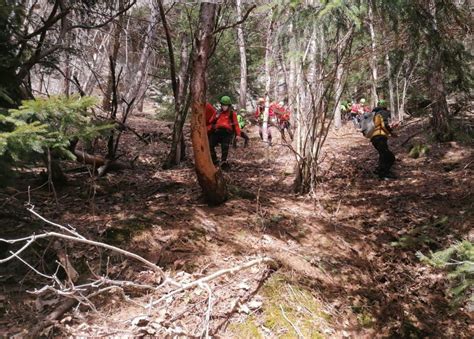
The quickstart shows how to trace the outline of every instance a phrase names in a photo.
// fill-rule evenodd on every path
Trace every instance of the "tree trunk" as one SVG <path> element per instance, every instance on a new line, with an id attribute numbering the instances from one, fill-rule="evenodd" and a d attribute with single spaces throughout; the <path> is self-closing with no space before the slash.
<path id="1" fill-rule="evenodd" d="M 247 82 L 247 63 L 246 54 L 245 41 L 243 27 L 243 23 L 237 26 L 237 30 L 238 42 L 240 58 L 240 86 L 239 109 L 246 109 Z M 241 4 L 242 0 L 236 0 L 237 10 L 237 20 L 241 21 L 242 17 L 242 11 Z"/>
<path id="2" fill-rule="evenodd" d="M 340 101 L 342 96 L 343 86 L 343 79 L 344 68 L 342 62 L 342 53 L 343 49 L 342 42 L 338 44 L 337 51 L 337 57 L 336 64 L 337 62 L 336 70 L 336 74 L 334 84 L 335 101 L 334 116 L 334 125 L 336 129 L 340 129 L 342 125 Z M 339 42 L 339 35 L 340 33 L 338 29 L 337 38 Z"/>
<path id="3" fill-rule="evenodd" d="M 195 167 L 198 181 L 202 189 L 205 200 L 212 205 L 217 205 L 222 203 L 227 200 L 228 193 L 225 181 L 221 170 L 215 167 L 212 162 L 209 149 L 209 145 L 205 120 L 205 111 L 207 82 L 206 75 L 208 64 L 208 59 L 213 39 L 213 30 L 215 25 L 217 5 L 210 3 L 202 3 L 200 7 L 199 22 L 199 26 L 195 36 L 195 52 L 193 58 L 193 67 L 191 87 L 192 103 L 191 136 L 193 147 L 195 162 Z"/>
<path id="4" fill-rule="evenodd" d="M 271 17 L 267 34 L 266 41 L 265 64 L 265 108 L 263 118 L 262 130 L 264 143 L 268 146 L 269 145 L 268 140 L 268 136 L 267 131 L 269 127 L 268 126 L 269 111 L 271 82 L 271 69 L 272 43 L 272 39 L 274 23 L 273 16 L 271 12 Z"/>
<path id="5" fill-rule="evenodd" d="M 369 0 L 369 29 L 371 40 L 371 52 L 370 63 L 372 79 L 371 98 L 371 107 L 373 107 L 377 104 L 378 100 L 377 89 L 378 76 L 377 67 L 376 41 L 376 36 L 374 26 L 373 5 L 373 1 Z"/>
<path id="6" fill-rule="evenodd" d="M 395 99 L 393 82 L 392 71 L 392 66 L 388 52 L 385 56 L 385 61 L 387 69 L 388 88 L 389 92 L 389 108 L 391 113 L 391 117 L 392 121 L 394 121 L 398 118 L 398 105 L 395 105 Z"/>
<path id="7" fill-rule="evenodd" d="M 134 98 L 139 100 L 141 93 L 145 94 L 146 90 L 148 75 L 147 70 L 149 66 L 152 49 L 151 47 L 156 35 L 157 31 L 157 21 L 158 19 L 156 11 L 155 6 L 152 6 L 150 15 L 149 24 L 146 31 L 147 33 L 144 39 L 143 43 L 143 47 L 141 52 L 139 61 L 137 67 L 137 73 L 132 75 L 132 82 L 125 96 L 126 100 L 130 103 Z M 135 103 L 132 103 L 131 107 L 126 107 L 131 113 L 137 101 L 135 99 Z"/>
<path id="8" fill-rule="evenodd" d="M 192 52 L 188 51 L 188 43 L 187 36 L 183 34 L 181 39 L 182 43 L 181 48 L 181 61 L 180 68 L 178 73 L 177 86 L 175 98 L 175 119 L 173 128 L 172 141 L 170 151 L 164 164 L 163 168 L 167 169 L 172 167 L 178 165 L 185 156 L 185 143 L 183 133 L 183 128 L 189 108 L 189 80 L 190 66 L 189 57 Z"/>
<path id="9" fill-rule="evenodd" d="M 439 51 L 432 47 L 431 60 L 428 75 L 428 82 L 430 86 L 432 97 L 432 103 L 431 107 L 432 111 L 432 115 L 431 124 L 434 130 L 436 138 L 441 141 L 447 141 L 452 139 L 453 137 L 449 119 L 449 110 L 446 97 L 446 93 L 441 63 L 441 57 Z"/>
<path id="10" fill-rule="evenodd" d="M 113 64 L 116 65 L 116 63 L 120 46 L 120 41 L 121 33 L 123 22 L 124 15 L 120 15 L 117 22 L 114 24 L 113 33 L 112 32 L 113 39 L 111 42 L 111 47 L 109 53 L 109 58 L 113 59 Z M 112 109 L 112 98 L 113 86 L 115 86 L 114 80 L 111 73 L 109 73 L 106 89 L 103 98 L 102 107 L 105 112 L 110 112 Z M 119 11 L 123 10 L 124 6 L 124 0 L 119 0 Z M 100 50 L 97 52 L 100 53 Z"/>
<path id="11" fill-rule="evenodd" d="M 432 111 L 432 115 L 431 124 L 434 130 L 436 138 L 440 141 L 448 141 L 452 139 L 453 135 L 450 124 L 449 117 L 449 110 L 446 97 L 446 93 L 443 70 L 443 64 L 441 52 L 438 43 L 441 39 L 440 33 L 438 27 L 438 18 L 439 14 L 437 1 L 431 0 L 426 3 L 428 4 L 431 17 L 432 30 L 427 38 L 429 43 L 429 49 L 431 53 L 431 58 L 428 64 L 429 65 L 428 69 L 430 70 L 427 74 L 432 96 L 432 103 L 431 107 Z"/>

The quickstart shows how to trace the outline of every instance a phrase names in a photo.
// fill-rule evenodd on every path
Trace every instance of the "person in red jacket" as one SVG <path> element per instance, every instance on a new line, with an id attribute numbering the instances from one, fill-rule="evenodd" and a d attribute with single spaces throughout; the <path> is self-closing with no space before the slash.
<path id="1" fill-rule="evenodd" d="M 216 110 L 213 106 L 213 105 L 208 102 L 207 102 L 205 107 L 206 123 L 206 124 L 208 135 L 210 134 L 212 127 L 212 120 L 214 116 L 215 116 L 217 111 Z"/>
<path id="2" fill-rule="evenodd" d="M 290 113 L 284 106 L 284 102 L 279 102 L 281 103 L 274 103 L 272 106 L 272 110 L 274 113 L 276 117 L 278 126 L 279 129 L 281 134 L 282 140 L 286 141 L 285 134 L 285 130 L 287 131 L 289 135 L 291 140 L 293 140 L 293 134 L 290 127 Z"/>
<path id="3" fill-rule="evenodd" d="M 259 134 L 262 141 L 263 139 L 263 119 L 265 107 L 265 99 L 263 98 L 259 98 L 257 102 L 257 107 L 255 113 L 255 117 L 259 126 Z M 267 136 L 270 147 L 272 144 L 272 135 L 270 130 L 270 126 L 271 120 L 274 116 L 274 113 L 270 105 L 269 110 L 269 119 L 267 127 Z"/>
<path id="4" fill-rule="evenodd" d="M 223 170 L 228 170 L 230 167 L 227 161 L 228 154 L 230 145 L 235 135 L 237 136 L 241 136 L 241 132 L 239 126 L 236 112 L 232 109 L 230 96 L 223 96 L 220 100 L 221 108 L 214 114 L 210 120 L 210 124 L 209 143 L 212 160 L 215 165 L 219 164 L 215 148 L 219 143 L 221 146 L 221 160 L 220 165 Z"/>

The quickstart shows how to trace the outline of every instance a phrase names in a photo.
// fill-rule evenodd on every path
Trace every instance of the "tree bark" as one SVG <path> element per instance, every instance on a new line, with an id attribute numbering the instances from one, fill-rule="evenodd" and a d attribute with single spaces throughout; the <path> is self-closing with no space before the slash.
<path id="1" fill-rule="evenodd" d="M 392 121 L 395 121 L 398 117 L 398 105 L 395 105 L 395 99 L 393 82 L 392 71 L 392 66 L 388 52 L 385 56 L 385 61 L 387 69 L 388 88 L 389 92 L 389 108 L 391 113 L 391 117 Z"/>
<path id="2" fill-rule="evenodd" d="M 370 0 L 368 2 L 369 7 L 368 11 L 369 17 L 369 29 L 371 40 L 371 52 L 370 63 L 372 79 L 371 98 L 371 107 L 373 107 L 377 104 L 378 100 L 377 89 L 378 76 L 377 67 L 376 41 L 376 35 L 374 27 L 373 3 L 374 1 Z"/>
<path id="3" fill-rule="evenodd" d="M 240 58 L 240 84 L 239 109 L 246 109 L 247 82 L 247 63 L 246 54 L 245 41 L 243 27 L 243 23 L 237 26 L 237 30 L 238 42 Z M 236 0 L 237 10 L 237 19 L 238 21 L 242 20 L 242 11 L 241 4 L 242 0 Z"/>
<path id="4" fill-rule="evenodd" d="M 205 200 L 212 205 L 217 205 L 222 203 L 227 200 L 228 193 L 225 181 L 221 170 L 215 167 L 212 162 L 209 149 L 209 145 L 205 120 L 205 110 L 207 83 L 206 73 L 208 65 L 208 60 L 213 40 L 213 32 L 215 25 L 217 4 L 209 3 L 202 3 L 200 7 L 199 22 L 199 26 L 195 36 L 195 52 L 193 58 L 193 67 L 191 87 L 192 105 L 191 133 L 195 162 L 195 167 L 198 181 L 202 189 Z"/>
<path id="5" fill-rule="evenodd" d="M 116 23 L 114 23 L 113 33 L 112 34 L 113 38 L 111 42 L 109 54 L 109 58 L 113 59 L 113 64 L 116 65 L 116 63 L 120 46 L 120 41 L 121 33 L 123 22 L 124 15 L 120 15 Z M 113 86 L 115 86 L 114 80 L 114 76 L 111 74 L 112 70 L 111 69 L 107 80 L 107 84 L 103 98 L 102 107 L 105 112 L 110 112 L 112 109 L 112 98 Z M 119 0 L 119 10 L 122 10 L 124 6 L 124 0 Z M 97 53 L 101 52 L 99 50 Z"/>
<path id="6" fill-rule="evenodd" d="M 268 147 L 268 136 L 267 132 L 268 128 L 269 109 L 270 99 L 269 94 L 270 96 L 271 78 L 271 69 L 272 43 L 272 39 L 274 23 L 273 15 L 271 11 L 271 17 L 267 33 L 266 41 L 265 64 L 265 108 L 263 118 L 262 130 L 263 136 L 263 140 Z"/>
<path id="7" fill-rule="evenodd" d="M 429 49 L 431 53 L 431 58 L 428 64 L 430 70 L 427 74 L 428 79 L 427 79 L 431 89 L 432 97 L 432 115 L 431 124 L 434 130 L 436 138 L 440 141 L 448 141 L 452 139 L 453 135 L 450 124 L 449 110 L 447 102 L 443 70 L 443 64 L 441 52 L 438 42 L 442 40 L 438 25 L 438 18 L 439 14 L 437 1 L 431 0 L 427 2 L 431 16 L 431 29 L 430 36 L 427 37 L 429 44 Z"/>

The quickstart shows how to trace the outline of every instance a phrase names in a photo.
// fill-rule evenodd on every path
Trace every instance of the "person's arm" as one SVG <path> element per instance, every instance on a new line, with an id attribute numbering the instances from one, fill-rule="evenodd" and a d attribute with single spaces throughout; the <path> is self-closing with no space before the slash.
<path id="1" fill-rule="evenodd" d="M 240 127 L 238 121 L 236 112 L 234 110 L 233 115 L 233 123 L 235 127 L 234 128 L 236 135 L 239 136 L 241 135 L 241 132 Z"/>

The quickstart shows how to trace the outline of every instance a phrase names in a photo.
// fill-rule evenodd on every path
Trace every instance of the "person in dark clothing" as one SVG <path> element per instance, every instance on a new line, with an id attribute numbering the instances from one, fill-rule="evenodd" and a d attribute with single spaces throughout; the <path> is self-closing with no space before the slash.
<path id="1" fill-rule="evenodd" d="M 371 136 L 371 142 L 372 144 L 379 154 L 378 166 L 374 172 L 382 179 L 390 179 L 395 177 L 390 171 L 395 161 L 395 156 L 390 150 L 388 144 L 388 136 L 397 136 L 393 133 L 393 129 L 399 124 L 394 124 L 390 125 L 389 121 L 390 117 L 390 113 L 387 109 L 386 101 L 382 99 L 378 101 L 378 105 L 373 110 L 374 114 L 374 124 L 375 128 Z"/>
<path id="2" fill-rule="evenodd" d="M 211 127 L 210 126 L 209 140 L 210 152 L 214 165 L 218 165 L 219 163 L 215 149 L 217 145 L 221 144 L 221 160 L 220 165 L 223 170 L 227 170 L 230 167 L 227 160 L 230 145 L 234 138 L 234 134 L 238 136 L 241 135 L 236 112 L 232 110 L 231 100 L 228 96 L 224 96 L 220 99 L 221 109 L 214 114 L 210 119 Z"/>

